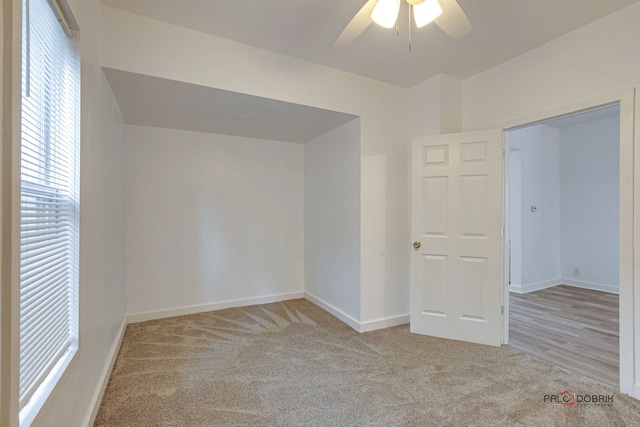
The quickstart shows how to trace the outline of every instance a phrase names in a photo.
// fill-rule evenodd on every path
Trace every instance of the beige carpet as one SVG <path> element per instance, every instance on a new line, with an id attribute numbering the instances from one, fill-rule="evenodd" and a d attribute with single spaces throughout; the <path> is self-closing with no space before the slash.
<path id="1" fill-rule="evenodd" d="M 360 335 L 321 309 L 303 299 L 281 303 L 233 309 L 135 324 L 129 326 L 97 418 L 95 426 L 459 426 L 623 426 L 640 425 L 640 402 L 619 394 L 611 387 L 524 354 L 508 347 L 495 348 L 410 334 L 407 325 Z M 571 407 L 556 406 L 543 400 L 545 395 L 554 395 L 566 389 L 579 395 L 613 395 L 613 404 L 603 406 L 581 403 Z"/>

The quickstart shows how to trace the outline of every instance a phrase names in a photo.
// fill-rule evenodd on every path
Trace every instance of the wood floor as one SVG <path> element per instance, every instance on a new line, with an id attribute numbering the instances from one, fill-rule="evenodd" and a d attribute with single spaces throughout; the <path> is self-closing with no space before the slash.
<path id="1" fill-rule="evenodd" d="M 555 287 L 525 294 L 510 293 L 510 322 L 509 341 L 510 345 L 522 351 L 605 383 L 619 387 L 619 295 L 562 285 Z"/>

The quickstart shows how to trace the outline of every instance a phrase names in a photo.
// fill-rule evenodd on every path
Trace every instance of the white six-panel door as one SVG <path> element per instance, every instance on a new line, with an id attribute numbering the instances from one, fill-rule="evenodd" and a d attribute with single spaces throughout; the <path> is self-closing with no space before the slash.
<path id="1" fill-rule="evenodd" d="M 440 337 L 499 346 L 502 342 L 503 269 L 502 222 L 502 131 L 484 131 L 468 133 L 414 138 L 412 146 L 411 213 L 412 252 L 411 263 L 411 332 Z"/>

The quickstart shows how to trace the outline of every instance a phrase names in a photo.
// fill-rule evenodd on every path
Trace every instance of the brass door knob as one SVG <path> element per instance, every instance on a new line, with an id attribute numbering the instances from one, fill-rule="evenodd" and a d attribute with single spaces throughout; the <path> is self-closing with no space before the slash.
<path id="1" fill-rule="evenodd" d="M 420 241 L 416 241 L 413 243 L 413 247 L 416 249 L 419 249 L 421 247 L 421 243 Z"/>

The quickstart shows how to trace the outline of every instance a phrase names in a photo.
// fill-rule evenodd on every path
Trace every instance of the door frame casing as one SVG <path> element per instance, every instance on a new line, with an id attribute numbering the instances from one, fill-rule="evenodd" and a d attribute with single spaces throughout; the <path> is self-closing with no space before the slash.
<path id="1" fill-rule="evenodd" d="M 636 110 L 635 88 L 631 88 L 504 123 L 498 127 L 503 133 L 504 164 L 503 169 L 503 224 L 505 230 L 503 240 L 504 274 L 503 281 L 505 314 L 503 318 L 503 343 L 508 344 L 509 299 L 508 274 L 508 242 L 510 237 L 508 207 L 506 198 L 509 190 L 509 149 L 506 138 L 507 131 L 543 123 L 548 120 L 582 113 L 616 104 L 620 105 L 620 200 L 619 287 L 620 306 L 619 317 L 620 369 L 620 392 L 640 399 L 640 341 L 636 343 L 634 331 L 640 330 L 640 316 L 635 315 L 636 309 L 640 308 L 640 291 L 637 284 L 640 284 L 640 271 L 633 266 L 640 263 L 640 145 L 635 136 L 635 117 L 640 107 Z"/>
<path id="2" fill-rule="evenodd" d="M 521 287 L 522 281 L 522 221 L 520 220 L 519 229 L 512 227 L 515 219 L 511 217 L 514 212 L 514 202 L 514 194 L 518 195 L 517 202 L 520 202 L 516 210 L 519 211 L 519 217 L 522 217 L 521 190 L 522 192 L 522 150 L 518 149 L 513 149 L 507 145 L 506 150 L 508 150 L 509 174 L 505 185 L 507 200 L 505 209 L 509 212 L 508 218 L 509 222 L 509 238 L 505 240 L 507 257 L 504 262 L 508 264 L 508 269 L 507 284 L 511 290 L 514 286 Z M 512 181 L 514 178 L 512 165 L 516 164 L 515 159 L 518 158 L 519 167 L 518 188 L 515 193 L 513 191 Z M 517 267 L 514 273 L 514 263 Z M 518 233 L 512 232 L 518 230 Z M 514 285 L 514 277 L 516 280 Z"/>

